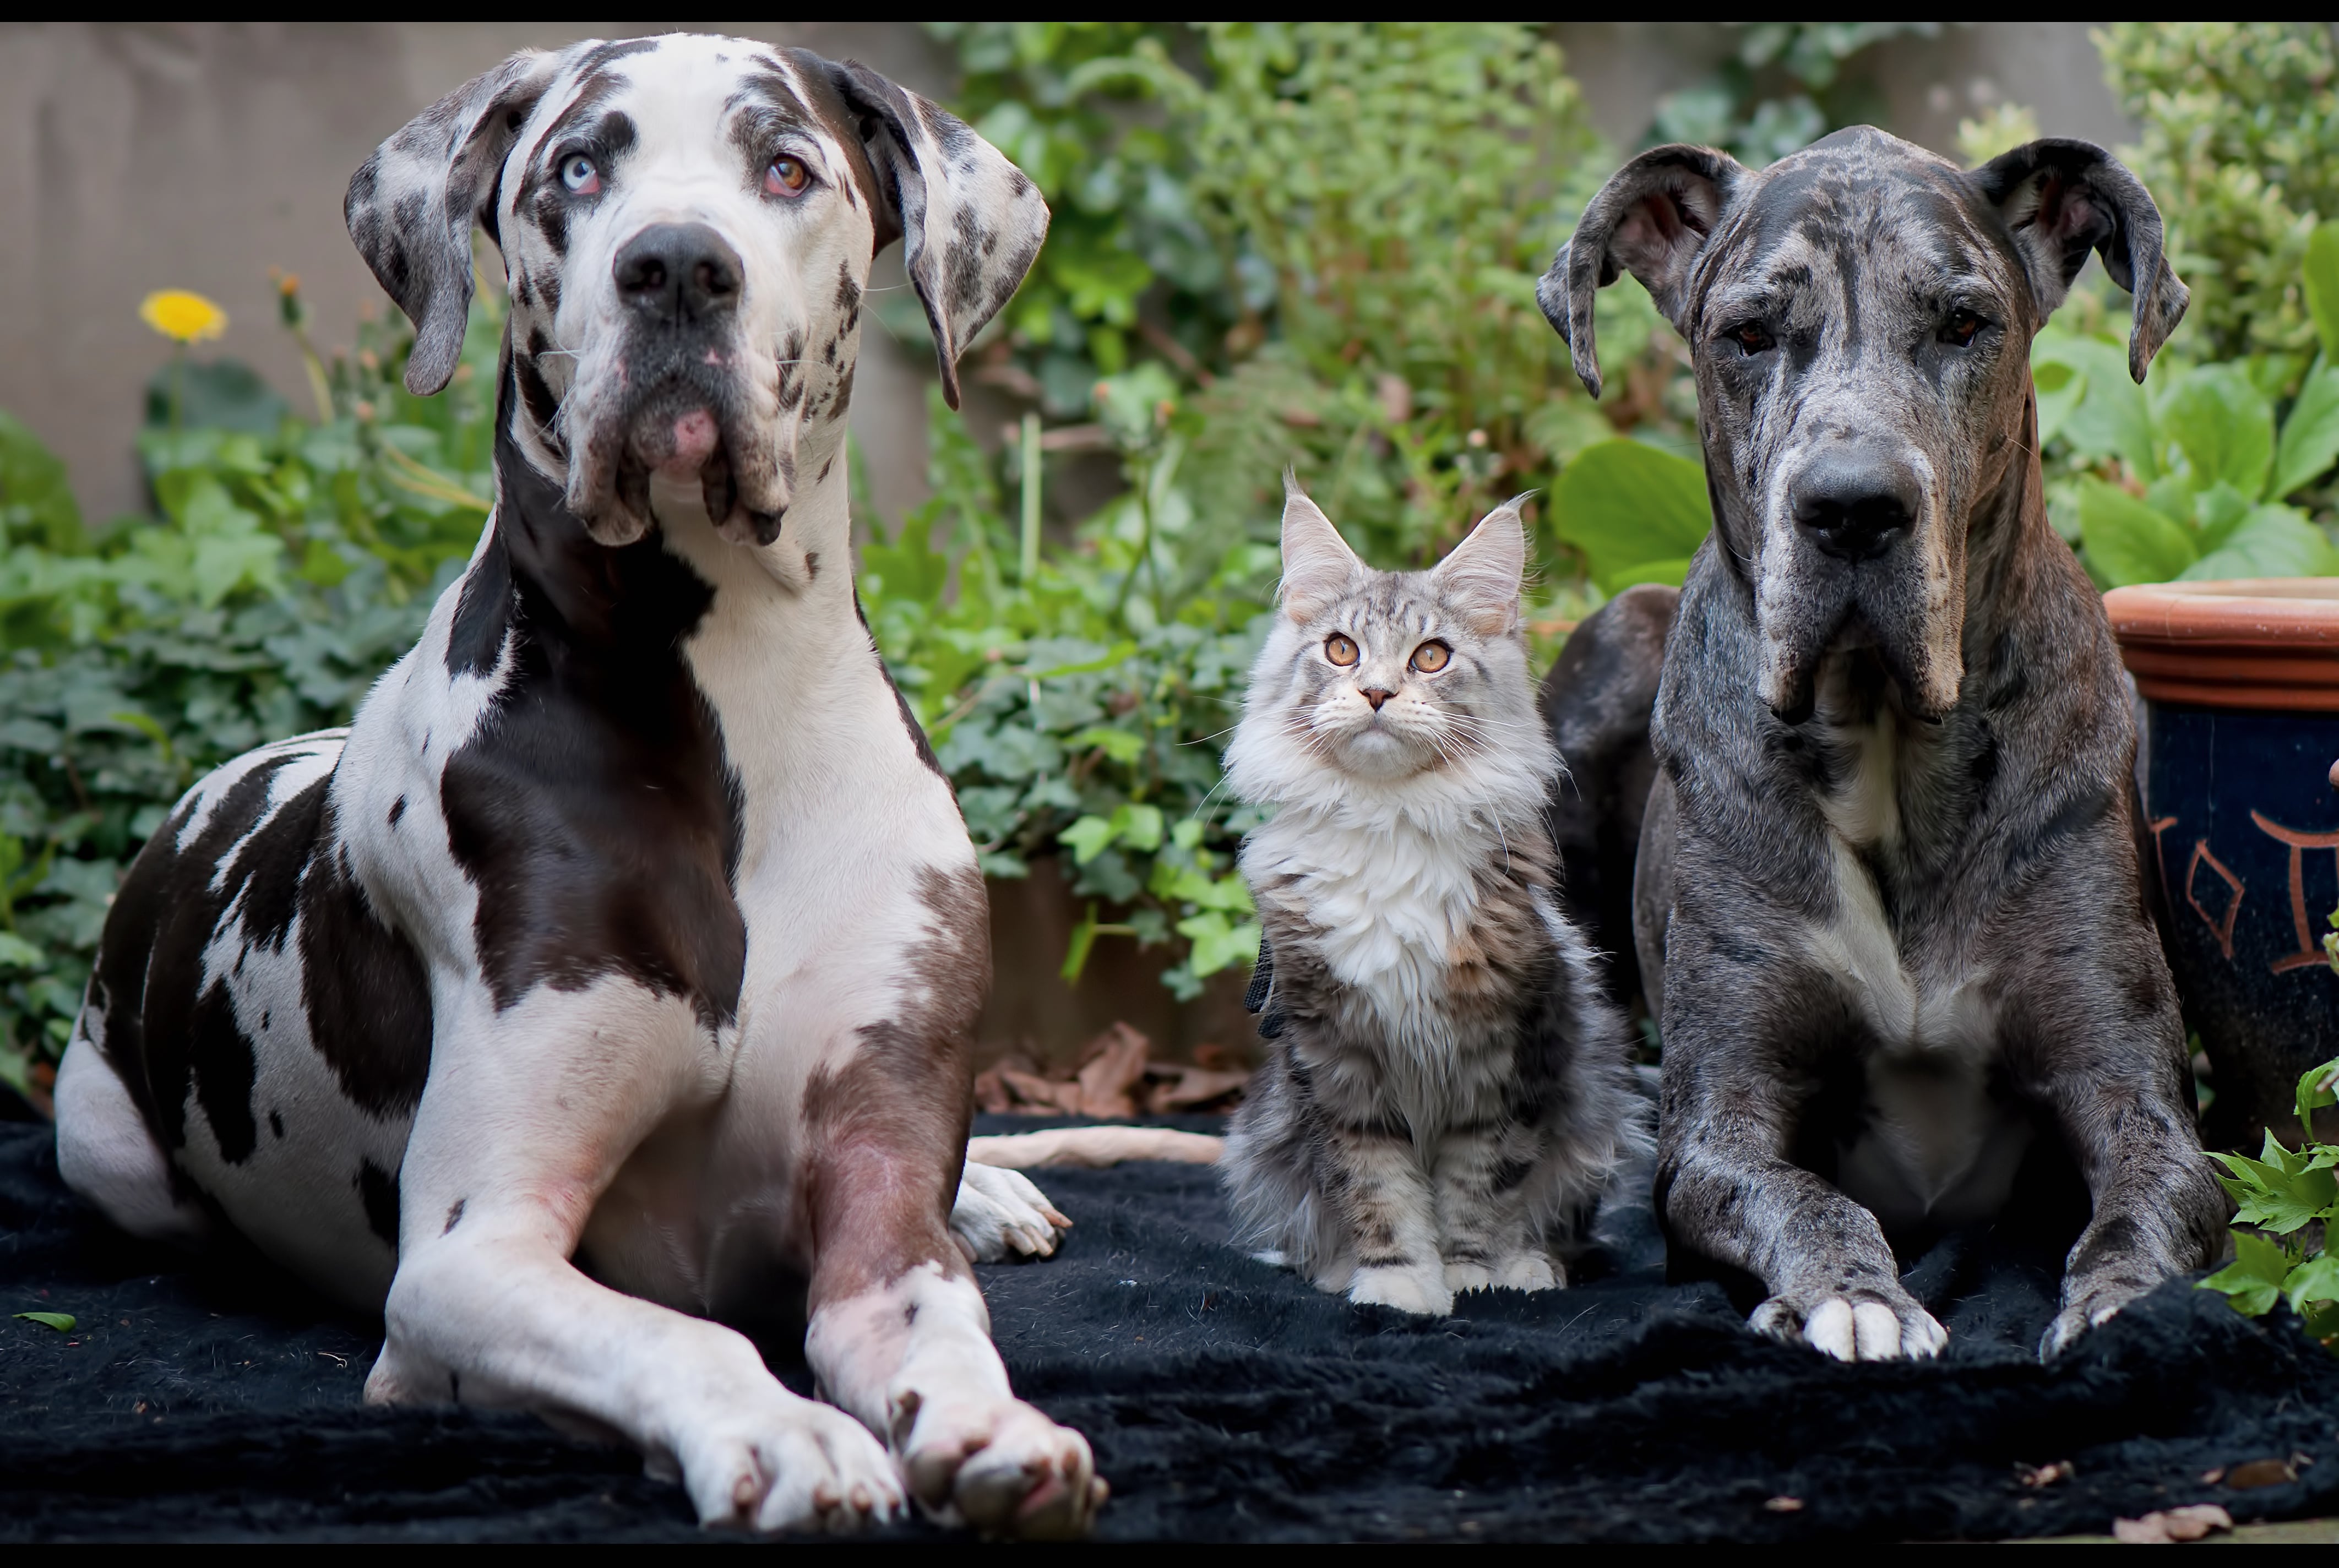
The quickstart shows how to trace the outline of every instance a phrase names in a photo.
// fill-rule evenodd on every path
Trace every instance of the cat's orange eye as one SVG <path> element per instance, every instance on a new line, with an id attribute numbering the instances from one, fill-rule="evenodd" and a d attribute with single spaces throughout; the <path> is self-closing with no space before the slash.
<path id="1" fill-rule="evenodd" d="M 1327 656 L 1337 666 L 1355 666 L 1359 656 L 1359 651 L 1353 640 L 1344 635 L 1336 634 L 1327 638 L 1324 646 Z"/>
<path id="2" fill-rule="evenodd" d="M 1413 668 L 1421 673 L 1435 673 L 1446 667 L 1450 659 L 1450 651 L 1446 645 L 1436 641 L 1430 641 L 1420 646 L 1415 652 L 1410 662 Z"/>

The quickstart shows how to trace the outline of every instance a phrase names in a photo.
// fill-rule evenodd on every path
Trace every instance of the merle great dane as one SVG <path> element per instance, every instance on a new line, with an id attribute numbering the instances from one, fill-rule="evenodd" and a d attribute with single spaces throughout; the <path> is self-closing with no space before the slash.
<path id="1" fill-rule="evenodd" d="M 2165 259 L 2159 211 L 2130 172 L 2093 144 L 2044 139 L 1969 171 L 1868 128 L 1843 132 L 1757 173 L 1707 148 L 1661 146 L 1628 163 L 1594 200 L 1538 292 L 1595 396 L 1594 291 L 1629 270 L 1692 345 L 1714 528 L 1679 590 L 1633 589 L 1585 622 L 1546 683 L 1545 708 L 1584 789 L 1554 808 L 1582 880 L 1572 896 L 1614 946 L 1630 942 L 1663 1041 L 1656 1204 L 1676 1249 L 1759 1279 L 1755 1326 L 1845 1359 L 1934 1356 L 1946 1332 L 1901 1284 L 1889 1239 L 2035 1208 L 2056 1152 L 2077 1199 L 2060 1307 L 2039 1348 L 2050 1356 L 2164 1279 L 2215 1259 L 2226 1208 L 2198 1149 L 2183 1026 L 2139 874 L 2131 700 L 2097 594 L 2047 520 L 2028 346 L 2094 249 L 2135 301 L 2129 366 L 2138 381 L 2188 301 Z M 1616 860 L 1596 853 L 1602 830 L 1639 823 L 1626 932 Z"/>
<path id="2" fill-rule="evenodd" d="M 967 1255 L 1051 1248 L 1058 1217 L 1020 1176 L 962 1167 L 971 1109 L 967 1039 L 989 979 L 985 893 L 951 791 L 876 656 L 853 592 L 844 438 L 872 256 L 898 236 L 954 404 L 956 352 L 1014 291 L 1043 242 L 1049 212 L 1032 184 L 962 123 L 862 67 L 729 38 L 670 36 L 515 55 L 385 141 L 349 187 L 350 233 L 417 332 L 407 385 L 436 393 L 455 372 L 472 291 L 474 223 L 501 249 L 512 303 L 501 370 L 495 509 L 467 570 L 349 727 L 264 746 L 199 782 L 150 841 L 121 888 L 57 1089 L 60 1163 L 69 1183 L 132 1232 L 192 1241 L 223 1222 L 328 1292 L 387 1320 L 368 1399 L 515 1405 L 636 1443 L 714 1524 L 845 1530 L 922 1507 L 995 1533 L 1075 1533 L 1104 1496 L 1085 1440 L 1013 1398 Z M 825 1404 L 792 1395 L 727 1321 L 799 1332 Z"/>

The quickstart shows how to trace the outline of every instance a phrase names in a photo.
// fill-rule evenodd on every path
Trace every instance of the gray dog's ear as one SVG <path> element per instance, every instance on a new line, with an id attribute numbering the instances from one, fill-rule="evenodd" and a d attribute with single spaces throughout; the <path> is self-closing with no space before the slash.
<path id="1" fill-rule="evenodd" d="M 1537 286 L 1537 301 L 1548 321 L 1568 344 L 1580 379 L 1596 399 L 1602 389 L 1594 324 L 1594 295 L 1627 270 L 1646 287 L 1659 310 L 1679 328 L 1688 271 L 1746 171 L 1732 157 L 1712 148 L 1673 143 L 1641 153 L 1617 172 L 1588 204 L 1569 244 L 1564 246 Z"/>
<path id="2" fill-rule="evenodd" d="M 2045 316 L 2061 304 L 2091 249 L 2100 252 L 2108 275 L 2134 297 L 2129 366 L 2134 380 L 2143 382 L 2151 360 L 2178 324 L 2189 303 L 2189 292 L 2166 263 L 2162 217 L 2147 189 L 2117 160 L 2094 143 L 2050 137 L 2035 141 L 1992 160 L 1968 175 L 1999 212 L 2025 259 Z"/>
<path id="3" fill-rule="evenodd" d="M 518 131 L 558 69 L 562 55 L 526 50 L 456 90 L 387 139 L 352 176 L 345 201 L 345 217 L 351 237 L 384 290 L 414 324 L 417 335 L 404 379 L 410 390 L 427 397 L 444 389 L 457 368 L 473 291 L 471 230 L 483 217 L 491 224 L 502 165 Z"/>
<path id="4" fill-rule="evenodd" d="M 1048 229 L 1050 212 L 1035 185 L 1012 162 L 954 116 L 856 62 L 826 63 L 830 81 L 858 119 L 881 194 L 879 248 L 890 239 L 883 227 L 890 217 L 904 241 L 904 268 L 926 311 L 935 342 L 944 398 L 953 410 L 961 405 L 957 362 L 961 351 L 1015 293 L 1040 251 Z"/>

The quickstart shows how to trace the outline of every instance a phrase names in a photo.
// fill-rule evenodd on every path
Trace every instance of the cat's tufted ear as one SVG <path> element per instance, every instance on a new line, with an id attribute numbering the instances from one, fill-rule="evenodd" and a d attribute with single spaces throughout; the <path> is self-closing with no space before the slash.
<path id="1" fill-rule="evenodd" d="M 501 170 L 519 129 L 567 56 L 530 50 L 520 52 L 449 94 L 383 142 L 351 178 L 345 199 L 345 217 L 351 238 L 385 291 L 415 325 L 416 338 L 404 377 L 409 390 L 426 397 L 443 390 L 457 369 L 473 291 L 472 227 L 495 207 Z"/>
<path id="2" fill-rule="evenodd" d="M 2129 364 L 2133 380 L 2142 383 L 2152 358 L 2183 318 L 2190 295 L 2166 261 L 2162 215 L 2148 191 L 2118 160 L 2095 143 L 2069 139 L 2038 139 L 2003 154 L 1967 175 L 2004 220 L 2026 263 L 2044 318 L 2062 303 L 2091 250 L 2098 251 L 2112 280 L 2134 296 Z"/>
<path id="3" fill-rule="evenodd" d="M 1529 495 L 1520 495 L 1487 514 L 1429 575 L 1438 596 L 1462 614 L 1474 631 L 1487 637 L 1507 634 L 1518 626 L 1525 556 L 1525 533 L 1519 508 Z"/>
<path id="4" fill-rule="evenodd" d="M 1283 568 L 1279 592 L 1285 614 L 1303 625 L 1349 591 L 1367 575 L 1368 569 L 1346 543 L 1329 519 L 1298 487 L 1295 477 L 1287 471 L 1281 543 Z"/>
<path id="5" fill-rule="evenodd" d="M 946 402 L 954 410 L 961 405 L 958 356 L 1017 291 L 1039 253 L 1051 221 L 1049 208 L 1034 183 L 1001 152 L 949 113 L 860 64 L 824 62 L 832 84 L 855 117 L 888 211 L 880 214 L 878 246 L 888 242 L 887 223 L 903 237 L 905 270 L 929 317 Z"/>

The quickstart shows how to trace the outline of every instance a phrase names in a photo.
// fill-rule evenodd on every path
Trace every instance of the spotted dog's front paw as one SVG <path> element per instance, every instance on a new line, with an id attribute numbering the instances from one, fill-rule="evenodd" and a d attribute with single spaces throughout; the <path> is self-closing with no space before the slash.
<path id="1" fill-rule="evenodd" d="M 1947 1345 L 1947 1331 L 1910 1295 L 1896 1286 L 1848 1289 L 1839 1293 L 1782 1294 L 1765 1300 L 1750 1317 L 1750 1325 L 1758 1331 L 1788 1343 L 1801 1343 L 1842 1361 L 1932 1358 Z"/>
<path id="2" fill-rule="evenodd" d="M 1444 1317 L 1452 1314 L 1454 1291 L 1448 1287 L 1443 1265 L 1433 1263 L 1426 1266 L 1395 1265 L 1359 1267 L 1353 1272 L 1347 1297 L 1353 1304 L 1386 1306 L 1417 1315 Z"/>
<path id="3" fill-rule="evenodd" d="M 1110 1489 L 1095 1472 L 1087 1439 L 1020 1401 L 924 1400 L 906 1391 L 893 1397 L 893 1425 L 902 1473 L 912 1493 L 930 1514 L 946 1523 L 968 1523 L 984 1535 L 1041 1540 L 1074 1538 L 1087 1533 Z"/>
<path id="4" fill-rule="evenodd" d="M 1016 1170 L 971 1162 L 966 1165 L 951 1218 L 951 1228 L 962 1249 L 972 1262 L 994 1263 L 1014 1257 L 1048 1257 L 1053 1254 L 1061 1233 L 1072 1225 L 1031 1180 Z"/>
<path id="5" fill-rule="evenodd" d="M 674 1457 L 703 1526 L 775 1532 L 851 1533 L 895 1520 L 904 1514 L 907 1499 L 894 1466 L 882 1446 L 862 1425 L 838 1409 L 775 1389 L 771 1396 L 743 1395 L 720 1419 L 684 1435 Z"/>

